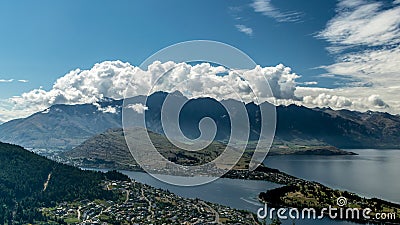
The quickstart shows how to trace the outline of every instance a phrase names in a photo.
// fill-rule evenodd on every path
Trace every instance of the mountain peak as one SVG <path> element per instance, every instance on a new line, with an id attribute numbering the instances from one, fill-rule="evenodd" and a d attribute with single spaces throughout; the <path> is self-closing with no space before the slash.
<path id="1" fill-rule="evenodd" d="M 391 115 L 387 113 L 373 112 L 359 112 L 347 110 L 336 110 L 324 108 L 316 108 L 312 109 L 302 106 L 291 105 L 287 106 L 277 106 L 277 137 L 283 140 L 307 140 L 316 139 L 320 141 L 337 147 L 348 148 L 396 148 L 400 147 L 400 116 Z M 123 100 L 116 100 L 108 98 L 98 103 L 92 104 L 68 105 L 54 105 L 45 110 L 23 119 L 14 120 L 0 125 L 0 141 L 19 144 L 26 147 L 50 149 L 71 149 L 94 135 L 101 133 L 111 128 L 122 128 L 122 114 Z M 199 133 L 198 125 L 200 120 L 206 116 L 215 119 L 218 128 L 216 140 L 224 141 L 229 140 L 230 130 L 230 120 L 227 113 L 217 100 L 209 98 L 192 99 L 183 107 L 180 117 L 180 124 L 182 131 L 190 137 L 197 137 Z M 147 98 L 147 103 L 145 96 L 138 96 L 128 99 L 129 103 L 136 103 L 145 104 L 150 109 L 146 111 L 146 124 L 148 129 L 163 135 L 163 129 L 161 123 L 161 107 L 169 93 L 163 92 L 155 92 Z M 249 102 L 246 106 L 249 117 L 251 130 L 250 139 L 255 141 L 259 136 L 261 122 L 259 118 L 259 105 Z M 221 100 L 225 104 L 245 104 L 235 100 Z M 174 92 L 169 95 L 173 98 L 186 98 L 179 92 Z"/>

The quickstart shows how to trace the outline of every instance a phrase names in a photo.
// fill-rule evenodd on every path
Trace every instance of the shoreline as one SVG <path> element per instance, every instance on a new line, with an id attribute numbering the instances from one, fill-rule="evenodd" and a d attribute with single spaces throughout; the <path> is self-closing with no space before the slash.
<path id="1" fill-rule="evenodd" d="M 285 187 L 308 187 L 304 190 L 309 190 L 309 189 L 321 191 L 322 190 L 331 193 L 336 193 L 332 196 L 343 196 L 341 195 L 351 196 L 350 201 L 357 201 L 358 204 L 363 205 L 375 205 L 375 207 L 389 208 L 394 209 L 400 212 L 400 204 L 376 198 L 367 198 L 358 194 L 343 190 L 334 189 L 314 181 L 310 181 L 287 174 L 278 170 L 262 166 L 253 171 L 241 170 L 232 170 L 220 178 L 229 179 L 251 180 L 264 181 L 282 185 L 283 186 L 263 192 L 257 194 L 260 203 L 266 203 L 279 206 L 282 206 L 286 208 L 296 208 L 301 209 L 306 207 L 306 205 L 298 204 L 293 201 L 286 204 L 283 204 L 275 199 L 275 201 L 267 201 L 265 198 L 265 194 L 271 191 L 273 192 Z M 310 194 L 309 199 L 318 200 L 315 204 L 307 205 L 307 207 L 314 206 L 312 207 L 318 208 L 327 203 L 328 200 L 319 199 L 314 192 L 305 191 L 305 193 Z M 356 222 L 360 224 L 367 222 L 377 222 L 374 220 L 351 220 L 345 219 L 345 221 Z M 290 192 L 284 192 L 280 195 L 274 195 L 280 198 L 284 197 Z M 144 170 L 126 170 L 129 171 L 146 173 Z M 331 199 L 332 197 L 326 196 L 325 199 Z M 400 218 L 400 214 L 398 214 L 396 218 Z M 100 169 L 98 168 L 89 168 L 92 169 Z M 378 221 L 381 222 L 389 222 L 387 221 Z"/>

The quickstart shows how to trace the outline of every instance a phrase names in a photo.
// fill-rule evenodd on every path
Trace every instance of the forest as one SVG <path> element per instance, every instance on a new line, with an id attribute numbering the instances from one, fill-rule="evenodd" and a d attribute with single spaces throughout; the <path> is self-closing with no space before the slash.
<path id="1" fill-rule="evenodd" d="M 105 190 L 101 185 L 103 181 L 107 179 L 114 180 L 126 180 L 130 178 L 115 171 L 104 173 L 93 171 L 88 171 L 55 162 L 28 151 L 19 146 L 4 143 L 0 143 L 0 224 L 20 224 L 46 222 L 48 219 L 39 210 L 40 207 L 50 207 L 55 205 L 60 202 L 72 201 L 88 199 L 89 200 L 99 199 L 112 200 L 118 198 L 117 194 L 113 192 Z M 57 223 L 62 223 L 62 221 L 57 221 Z"/>

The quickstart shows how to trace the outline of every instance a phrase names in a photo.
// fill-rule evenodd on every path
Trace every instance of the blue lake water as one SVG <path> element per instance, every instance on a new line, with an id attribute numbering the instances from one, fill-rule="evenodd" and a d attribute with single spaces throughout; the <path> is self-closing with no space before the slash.
<path id="1" fill-rule="evenodd" d="M 278 156 L 268 157 L 263 163 L 272 168 L 276 168 L 289 174 L 309 180 L 317 181 L 330 187 L 348 190 L 369 197 L 379 197 L 394 202 L 400 202 L 400 150 L 377 150 L 370 149 L 366 150 L 350 150 L 360 154 L 355 156 Z M 228 206 L 235 208 L 248 210 L 256 212 L 258 208 L 262 206 L 257 199 L 258 193 L 280 186 L 271 182 L 227 179 L 219 179 L 209 184 L 193 187 L 183 187 L 170 185 L 160 181 L 145 173 L 128 171 L 121 171 L 137 181 L 144 183 L 157 188 L 168 190 L 182 197 L 196 198 Z M 356 223 L 341 221 L 335 221 L 327 219 L 321 220 L 295 220 L 296 225 L 348 225 Z M 286 225 L 291 225 L 294 221 L 281 221 Z"/>
<path id="2" fill-rule="evenodd" d="M 191 198 L 199 198 L 203 200 L 224 205 L 227 205 L 239 209 L 243 209 L 253 211 L 255 211 L 262 206 L 257 199 L 258 193 L 263 191 L 281 186 L 277 184 L 265 181 L 242 180 L 228 179 L 219 179 L 213 182 L 203 185 L 191 187 L 177 186 L 165 183 L 160 181 L 145 173 L 128 171 L 120 171 L 122 172 L 131 178 L 139 182 L 155 187 L 170 191 L 179 195 L 179 196 Z"/>
<path id="3" fill-rule="evenodd" d="M 248 210 L 256 213 L 258 209 L 263 206 L 257 199 L 258 193 L 281 186 L 270 182 L 246 180 L 228 179 L 222 178 L 208 184 L 192 187 L 184 187 L 167 184 L 154 178 L 148 174 L 140 172 L 124 171 L 120 171 L 131 178 L 139 182 L 147 184 L 154 187 L 170 191 L 180 196 L 190 198 L 198 198 L 207 201 L 227 206 L 238 209 Z M 321 220 L 296 220 L 294 224 L 301 225 L 328 225 L 332 224 L 339 225 L 350 225 L 355 223 L 340 221 L 335 221 L 327 219 Z M 287 225 L 292 225 L 294 221 L 287 220 L 281 223 Z"/>
<path id="4" fill-rule="evenodd" d="M 376 197 L 390 201 L 400 203 L 400 150 L 385 150 L 363 149 L 361 150 L 348 150 L 355 152 L 360 155 L 348 156 L 279 156 L 267 157 L 263 164 L 269 167 L 278 169 L 291 175 L 309 180 L 317 181 L 330 187 L 354 192 L 366 197 Z"/>

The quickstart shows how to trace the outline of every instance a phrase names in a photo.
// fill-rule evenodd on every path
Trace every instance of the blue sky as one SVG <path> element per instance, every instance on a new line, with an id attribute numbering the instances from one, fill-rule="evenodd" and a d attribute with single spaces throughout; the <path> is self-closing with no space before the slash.
<path id="1" fill-rule="evenodd" d="M 352 17 L 364 21 L 366 26 L 368 18 L 362 16 L 357 10 L 362 6 L 378 19 L 385 16 L 389 18 L 391 10 L 397 13 L 399 1 L 333 0 L 314 0 L 302 1 L 294 0 L 280 1 L 276 0 L 204 1 L 187 1 L 183 0 L 165 1 L 148 0 L 144 1 L 119 1 L 91 0 L 85 1 L 67 0 L 53 1 L 49 0 L 27 1 L 0 1 L 0 8 L 0 98 L 4 102 L 13 96 L 18 96 L 33 89 L 41 87 L 45 90 L 50 90 L 57 79 L 75 68 L 90 69 L 96 63 L 111 60 L 120 60 L 137 66 L 153 53 L 172 44 L 184 41 L 200 39 L 220 41 L 236 47 L 248 54 L 260 66 L 274 66 L 281 63 L 302 77 L 296 80 L 299 84 L 312 81 L 317 83 L 311 86 L 333 90 L 349 87 L 348 82 L 353 86 L 365 87 L 374 82 L 358 74 L 365 67 L 359 68 L 353 64 L 354 70 L 343 70 L 340 63 L 347 57 L 356 54 L 366 54 L 370 49 L 383 50 L 388 48 L 398 56 L 398 19 L 379 21 L 388 27 L 387 32 L 392 34 L 393 38 L 382 40 L 382 44 L 374 46 L 373 40 L 366 43 L 352 36 L 344 36 L 337 26 L 328 26 L 336 22 L 351 22 Z M 343 26 L 345 30 L 357 34 L 366 27 L 357 28 Z M 367 95 L 358 97 L 361 99 L 376 95 L 380 89 Z M 378 30 L 370 36 L 382 37 L 382 32 Z M 343 95 L 346 99 L 353 95 L 346 89 Z M 395 71 L 377 71 L 381 74 L 395 73 Z M 355 15 L 347 15 L 348 10 Z M 393 99 L 384 99 L 389 102 Z M 323 69 L 318 67 L 327 66 Z"/>
<path id="2" fill-rule="evenodd" d="M 41 86 L 49 89 L 56 79 L 71 70 L 77 68 L 90 68 L 97 62 L 108 60 L 123 60 L 136 66 L 153 53 L 169 45 L 186 40 L 203 39 L 217 40 L 235 46 L 248 54 L 259 64 L 264 66 L 282 63 L 291 67 L 305 79 L 320 72 L 312 70 L 313 67 L 331 63 L 332 59 L 324 48 L 326 43 L 313 37 L 314 33 L 323 29 L 326 23 L 334 13 L 334 1 L 327 4 L 318 0 L 306 1 L 306 5 L 297 1 L 276 1 L 278 7 L 285 11 L 297 11 L 304 14 L 297 23 L 280 23 L 269 17 L 254 12 L 248 1 L 110 1 L 39 1 L 12 1 L 0 3 L 0 28 L 2 32 L 0 39 L 1 48 L 0 55 L 0 79 L 28 79 L 29 83 L 0 84 L 3 91 L 0 94 L 1 99 Z M 254 29 L 252 37 L 240 32 L 235 26 L 238 22 Z M 243 17 L 242 21 L 237 21 L 235 17 Z"/>

